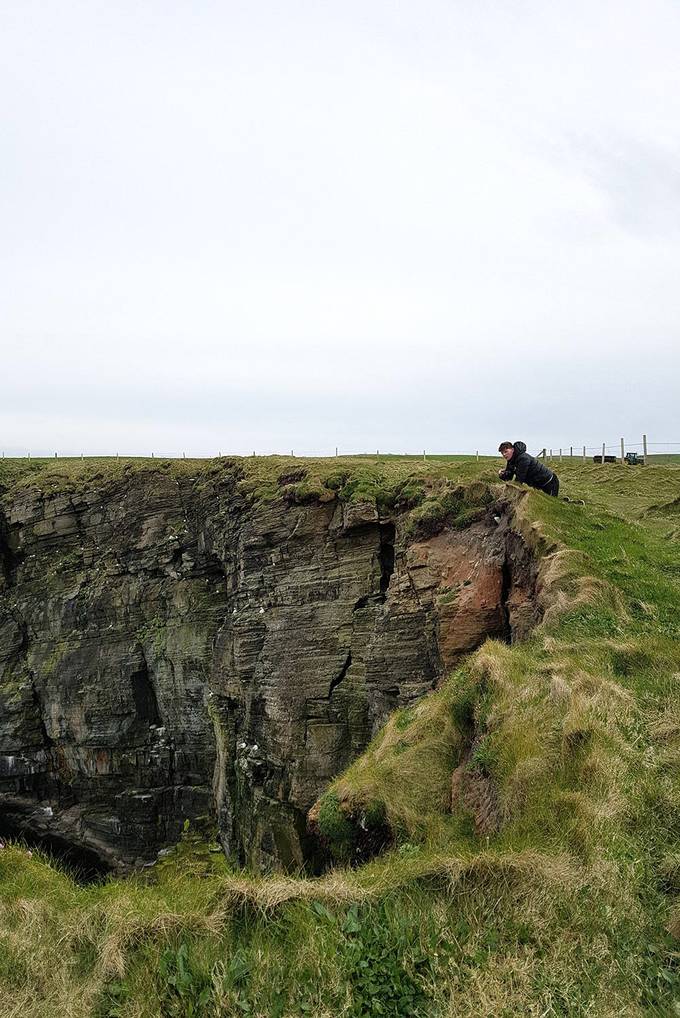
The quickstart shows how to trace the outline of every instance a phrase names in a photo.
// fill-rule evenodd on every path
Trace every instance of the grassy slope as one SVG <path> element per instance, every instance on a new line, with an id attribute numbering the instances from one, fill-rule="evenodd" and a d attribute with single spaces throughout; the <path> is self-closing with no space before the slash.
<path id="1" fill-rule="evenodd" d="M 547 537 L 573 550 L 553 556 L 554 606 L 532 641 L 510 648 L 490 641 L 438 691 L 409 712 L 397 712 L 363 757 L 336 782 L 327 799 L 386 814 L 400 841 L 387 855 L 353 871 L 340 867 L 318 880 L 256 876 L 234 871 L 199 838 L 189 838 L 151 877 L 80 887 L 36 853 L 30 859 L 19 845 L 0 851 L 0 1015 L 42 1016 L 55 1010 L 72 1016 L 247 1015 L 351 1015 L 544 1016 L 680 1014 L 677 895 L 680 891 L 680 550 L 678 508 L 680 469 L 667 465 L 634 469 L 562 463 L 563 492 L 586 505 L 529 494 L 521 510 Z M 350 497 L 374 497 L 385 504 L 413 505 L 426 492 L 429 501 L 415 512 L 447 510 L 445 481 L 492 480 L 496 461 L 388 459 L 377 466 L 370 458 L 306 462 L 308 477 L 292 483 L 301 501 L 330 485 Z M 476 834 L 474 808 L 459 802 L 449 811 L 450 777 L 473 733 L 475 750 L 465 766 L 491 789 L 498 831 Z M 61 462 L 30 466 L 42 489 L 90 482 L 93 471 L 105 479 L 125 469 L 124 461 Z M 242 488 L 258 499 L 279 491 L 276 478 L 302 463 L 281 459 L 244 460 Z M 184 461 L 138 465 L 202 476 L 223 466 Z M 326 832 L 343 848 L 343 816 L 326 809 Z M 0 464 L 0 486 L 21 483 L 22 463 Z"/>

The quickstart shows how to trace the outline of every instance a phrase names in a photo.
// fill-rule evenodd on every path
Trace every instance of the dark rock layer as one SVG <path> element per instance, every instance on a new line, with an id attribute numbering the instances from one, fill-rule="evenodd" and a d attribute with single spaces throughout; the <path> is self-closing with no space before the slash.
<path id="1" fill-rule="evenodd" d="M 75 846 L 120 870 L 152 860 L 160 848 L 177 840 L 185 818 L 214 815 L 225 851 L 258 867 L 314 865 L 316 848 L 306 833 L 306 812 L 329 781 L 362 751 L 391 710 L 423 694 L 488 635 L 506 639 L 524 635 L 535 622 L 535 566 L 521 540 L 495 508 L 465 530 L 446 530 L 426 541 L 407 543 L 400 520 L 380 518 L 374 505 L 330 502 L 291 506 L 283 499 L 263 504 L 240 493 L 233 472 L 195 479 L 137 471 L 114 483 L 92 482 L 82 490 L 48 493 L 31 488 L 5 496 L 0 521 L 0 833 L 29 832 L 50 844 Z"/>

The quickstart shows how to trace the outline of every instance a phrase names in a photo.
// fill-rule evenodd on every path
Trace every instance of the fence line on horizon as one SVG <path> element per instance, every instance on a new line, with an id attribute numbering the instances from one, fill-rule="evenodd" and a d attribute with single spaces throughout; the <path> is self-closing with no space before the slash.
<path id="1" fill-rule="evenodd" d="M 680 441 L 670 442 L 650 442 L 644 434 L 640 443 L 628 442 L 622 437 L 614 444 L 603 442 L 597 445 L 582 445 L 546 446 L 536 453 L 538 457 L 560 462 L 566 460 L 587 462 L 589 458 L 601 458 L 603 463 L 611 460 L 612 455 L 618 462 L 624 462 L 627 455 L 632 452 L 640 452 L 642 460 L 666 454 L 680 455 Z M 378 449 L 374 452 L 341 452 L 337 445 L 331 453 L 307 452 L 303 453 L 272 451 L 257 454 L 261 456 L 275 456 L 295 458 L 339 458 L 400 457 L 426 460 L 457 456 L 470 457 L 478 461 L 482 458 L 494 458 L 499 455 L 496 451 L 489 453 L 478 450 L 453 450 L 446 452 L 385 452 Z M 50 455 L 39 455 L 29 452 L 24 456 L 1 452 L 2 459 L 133 459 L 150 459 L 169 460 L 222 458 L 223 452 L 219 450 L 216 456 L 204 455 L 194 456 L 185 454 L 170 456 L 152 452 L 147 456 L 136 454 L 99 454 L 60 455 L 57 451 Z M 250 454 L 225 453 L 226 456 L 256 457 L 255 451 Z"/>
<path id="2" fill-rule="evenodd" d="M 627 442 L 622 436 L 616 444 L 609 444 L 605 441 L 596 446 L 577 446 L 573 445 L 558 447 L 545 447 L 536 455 L 545 460 L 558 461 L 580 459 L 585 463 L 592 454 L 592 460 L 602 465 L 613 460 L 624 464 L 631 453 L 637 454 L 642 462 L 646 462 L 649 457 L 664 455 L 680 455 L 680 442 L 649 442 L 646 434 L 643 434 L 641 443 Z"/>

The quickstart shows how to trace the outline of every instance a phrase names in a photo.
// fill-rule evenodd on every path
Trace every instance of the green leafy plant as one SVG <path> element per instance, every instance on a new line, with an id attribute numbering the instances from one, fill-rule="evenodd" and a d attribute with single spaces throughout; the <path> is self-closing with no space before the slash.
<path id="1" fill-rule="evenodd" d="M 360 909 L 356 904 L 348 909 L 341 928 L 345 937 L 344 952 L 351 985 L 351 1001 L 350 1014 L 355 1018 L 398 1018 L 423 1014 L 428 999 L 421 976 L 430 968 L 430 958 L 414 948 L 414 933 L 404 921 L 395 922 L 383 903 L 380 907 Z"/>
<path id="2" fill-rule="evenodd" d="M 162 991 L 161 1012 L 165 1018 L 202 1018 L 212 995 L 212 981 L 210 975 L 200 970 L 190 958 L 187 943 L 183 941 L 176 950 L 168 949 L 160 956 L 159 971 Z"/>
<path id="3" fill-rule="evenodd" d="M 131 992 L 127 982 L 118 980 L 113 980 L 107 983 L 95 1007 L 93 1018 L 124 1018 L 128 1011 Z"/>

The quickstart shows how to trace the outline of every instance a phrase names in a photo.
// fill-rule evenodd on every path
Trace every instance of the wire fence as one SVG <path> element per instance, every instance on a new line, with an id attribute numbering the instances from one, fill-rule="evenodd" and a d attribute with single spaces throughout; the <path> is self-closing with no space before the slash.
<path id="1" fill-rule="evenodd" d="M 23 453 L 0 451 L 1 459 L 26 459 L 30 460 L 63 459 L 75 460 L 96 459 L 134 460 L 138 459 L 179 460 L 183 459 L 204 460 L 233 456 L 309 458 L 404 458 L 428 460 L 445 459 L 451 457 L 460 457 L 477 459 L 498 458 L 498 450 L 478 449 L 403 451 L 386 450 L 356 451 L 336 447 L 330 450 L 315 449 L 293 450 L 284 450 L 272 448 L 246 453 L 224 452 L 218 449 L 215 454 L 159 453 L 152 451 L 148 453 L 71 453 L 27 451 Z M 663 457 L 680 460 L 680 441 L 648 441 L 644 434 L 639 442 L 630 442 L 621 437 L 617 442 L 606 441 L 596 444 L 571 444 L 544 446 L 534 453 L 540 458 L 561 461 L 565 460 L 606 462 L 614 460 L 622 462 L 634 458 L 641 462 L 651 459 L 658 460 Z"/>
<path id="2" fill-rule="evenodd" d="M 580 459 L 585 462 L 589 459 L 599 463 L 617 461 L 622 463 L 629 462 L 645 462 L 652 459 L 680 457 L 680 442 L 662 441 L 649 442 L 646 435 L 642 435 L 640 442 L 629 442 L 622 437 L 615 443 L 604 441 L 596 446 L 588 445 L 571 445 L 544 447 L 538 454 L 541 458 L 561 461 L 565 459 Z"/>

